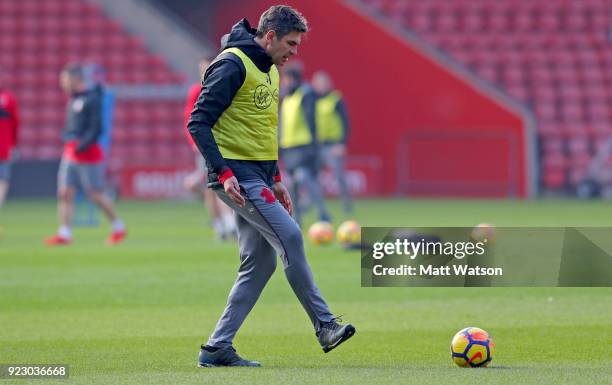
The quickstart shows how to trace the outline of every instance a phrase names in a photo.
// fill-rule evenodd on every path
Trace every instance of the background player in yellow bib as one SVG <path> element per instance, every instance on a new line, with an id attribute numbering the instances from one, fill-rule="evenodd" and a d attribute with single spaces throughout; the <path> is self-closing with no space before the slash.
<path id="1" fill-rule="evenodd" d="M 233 339 L 255 303 L 276 267 L 277 258 L 280 254 L 286 276 L 293 290 L 310 318 L 319 342 L 326 353 L 355 334 L 355 329 L 351 324 L 340 325 L 332 314 L 314 282 L 305 254 L 301 230 L 291 215 L 293 209 L 291 199 L 278 171 L 278 115 L 279 75 L 277 67 L 286 63 L 290 57 L 296 54 L 303 35 L 308 29 L 306 19 L 291 7 L 278 5 L 270 8 L 262 14 L 257 31 L 244 19 L 238 22 L 222 40 L 222 51 L 213 61 L 204 76 L 202 89 L 188 123 L 188 128 L 197 146 L 207 161 L 209 186 L 236 212 L 240 257 L 238 276 L 230 293 L 226 307 L 207 343 L 202 345 L 198 361 L 200 367 L 223 366 L 260 366 L 259 362 L 242 359 L 233 348 Z"/>
<path id="2" fill-rule="evenodd" d="M 346 153 L 346 147 L 349 131 L 349 121 L 346 106 L 340 92 L 334 89 L 332 81 L 328 73 L 320 70 L 313 74 L 311 83 L 317 98 L 315 104 L 315 117 L 317 134 L 317 138 L 320 148 L 320 155 L 324 165 L 330 167 L 337 179 L 345 213 L 352 214 L 352 202 L 348 185 L 346 178 L 345 161 Z"/>
<path id="3" fill-rule="evenodd" d="M 317 129 L 315 121 L 315 107 L 316 95 L 311 86 L 303 81 L 302 69 L 298 66 L 285 69 L 283 80 L 283 98 L 281 106 L 280 139 L 281 155 L 286 171 L 291 177 L 291 192 L 293 199 L 295 212 L 294 217 L 300 225 L 303 213 L 307 211 L 311 204 L 317 208 L 320 221 L 331 222 L 331 218 L 328 212 L 319 180 L 320 158 L 320 147 L 317 138 Z M 306 200 L 300 200 L 300 192 L 308 193 L 309 203 L 305 203 Z"/>

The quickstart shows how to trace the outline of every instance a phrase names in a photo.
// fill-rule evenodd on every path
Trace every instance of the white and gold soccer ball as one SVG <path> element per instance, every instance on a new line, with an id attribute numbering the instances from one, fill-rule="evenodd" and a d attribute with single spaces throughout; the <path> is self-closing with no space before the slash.
<path id="1" fill-rule="evenodd" d="M 495 345 L 490 335 L 482 329 L 475 327 L 468 327 L 459 331 L 453 338 L 451 344 L 451 357 L 454 363 L 461 367 L 486 367 L 491 361 L 494 354 Z"/>
<path id="2" fill-rule="evenodd" d="M 318 245 L 324 245 L 328 244 L 332 242 L 334 237 L 334 230 L 332 226 L 329 222 L 321 221 L 315 223 L 308 229 L 308 237 L 313 244 Z"/>
<path id="3" fill-rule="evenodd" d="M 346 247 L 353 247 L 360 244 L 361 240 L 361 227 L 355 220 L 349 220 L 342 223 L 338 228 L 336 235 L 336 237 L 341 244 Z"/>

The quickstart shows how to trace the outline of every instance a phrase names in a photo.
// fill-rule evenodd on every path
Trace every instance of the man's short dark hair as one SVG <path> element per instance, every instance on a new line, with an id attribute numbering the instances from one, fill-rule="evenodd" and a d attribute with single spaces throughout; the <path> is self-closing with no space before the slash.
<path id="1" fill-rule="evenodd" d="M 307 21 L 303 15 L 292 7 L 285 5 L 276 5 L 271 7 L 262 14 L 260 18 L 257 30 L 257 37 L 263 37 L 268 32 L 272 30 L 276 32 L 277 39 L 281 39 L 284 36 L 292 32 L 308 32 L 308 26 Z"/>
<path id="2" fill-rule="evenodd" d="M 77 78 L 81 80 L 84 80 L 84 69 L 82 65 L 80 64 L 73 63 L 66 65 L 62 71 L 63 72 L 67 73 L 71 78 Z"/>
<path id="3" fill-rule="evenodd" d="M 284 75 L 289 77 L 299 84 L 302 80 L 302 78 L 303 74 L 301 68 L 297 66 L 287 68 L 284 72 Z"/>

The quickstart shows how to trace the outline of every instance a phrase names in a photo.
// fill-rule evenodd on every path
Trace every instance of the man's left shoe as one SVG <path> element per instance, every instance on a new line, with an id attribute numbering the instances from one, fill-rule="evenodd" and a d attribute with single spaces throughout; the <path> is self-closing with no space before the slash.
<path id="1" fill-rule="evenodd" d="M 125 230 L 121 230 L 119 231 L 113 231 L 109 236 L 107 239 L 107 244 L 111 245 L 115 245 L 119 243 L 124 240 L 124 239 L 127 235 L 127 231 Z"/>
<path id="2" fill-rule="evenodd" d="M 45 244 L 48 246 L 65 246 L 69 245 L 73 242 L 70 238 L 66 238 L 59 235 L 55 235 L 45 240 Z"/>
<path id="3" fill-rule="evenodd" d="M 198 366 L 202 368 L 219 367 L 228 367 L 233 366 L 244 367 L 261 367 L 260 363 L 256 361 L 252 361 L 244 359 L 237 354 L 235 349 L 231 346 L 230 347 L 218 348 L 202 345 L 198 360 Z"/>
<path id="4" fill-rule="evenodd" d="M 316 334 L 324 353 L 327 353 L 335 348 L 342 343 L 350 338 L 355 334 L 356 330 L 354 326 L 350 324 L 342 325 L 338 323 L 337 318 L 329 322 L 322 324 L 319 331 Z"/>

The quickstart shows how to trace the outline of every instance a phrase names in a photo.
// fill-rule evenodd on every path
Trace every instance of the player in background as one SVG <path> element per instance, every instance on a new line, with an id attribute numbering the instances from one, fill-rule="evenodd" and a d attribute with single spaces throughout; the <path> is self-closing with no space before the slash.
<path id="1" fill-rule="evenodd" d="M 233 210 L 223 203 L 212 190 L 206 187 L 206 181 L 207 171 L 206 162 L 198 150 L 190 134 L 186 131 L 187 136 L 194 152 L 195 162 L 195 170 L 187 176 L 184 181 L 185 188 L 192 192 L 198 201 L 205 203 L 212 222 L 213 228 L 217 236 L 220 240 L 235 239 L 237 230 Z M 184 111 L 185 115 L 185 129 L 192 111 L 202 88 L 201 81 L 192 86 L 189 90 Z M 206 70 L 210 64 L 210 60 L 206 59 L 202 59 L 199 64 L 200 79 L 202 79 Z"/>
<path id="2" fill-rule="evenodd" d="M 317 132 L 317 139 L 319 143 L 322 163 L 331 168 L 339 184 L 343 207 L 346 214 L 352 214 L 352 201 L 346 178 L 345 162 L 346 152 L 346 147 L 349 131 L 349 121 L 346 106 L 340 92 L 333 89 L 333 84 L 329 74 L 324 71 L 318 71 L 313 74 L 312 81 L 312 85 L 317 97 L 315 108 L 315 117 Z"/>
<path id="3" fill-rule="evenodd" d="M 281 106 L 280 138 L 281 158 L 285 167 L 291 178 L 291 192 L 294 202 L 294 216 L 298 223 L 301 223 L 302 214 L 307 205 L 300 201 L 300 192 L 303 188 L 308 194 L 311 203 L 317 207 L 320 221 L 330 222 L 331 218 L 327 210 L 318 177 L 319 167 L 319 149 L 317 140 L 315 114 L 315 104 L 316 96 L 311 86 L 303 81 L 302 69 L 296 65 L 284 71 L 282 82 L 284 96 Z"/>
<path id="4" fill-rule="evenodd" d="M 85 82 L 88 90 L 93 90 L 97 92 L 102 104 L 101 114 L 102 124 L 102 131 L 97 142 L 100 144 L 104 154 L 111 154 L 113 119 L 115 100 L 114 93 L 106 84 L 106 70 L 104 66 L 95 62 L 86 62 L 82 64 Z M 76 226 L 90 226 L 99 224 L 99 215 L 96 204 L 87 199 L 86 192 L 80 188 L 76 190 L 75 203 L 75 213 L 73 223 Z M 102 163 L 103 173 L 108 176 L 108 159 L 105 159 Z M 106 191 L 112 194 L 116 192 L 110 189 L 108 185 Z"/>
<path id="5" fill-rule="evenodd" d="M 86 192 L 90 200 L 100 207 L 112 224 L 112 231 L 108 238 L 106 243 L 113 245 L 122 241 L 127 234 L 125 225 L 115 212 L 114 205 L 104 193 L 104 169 L 103 164 L 104 156 L 103 151 L 98 141 L 102 132 L 102 102 L 100 98 L 100 92 L 95 89 L 88 89 L 83 69 L 81 65 L 71 64 L 64 68 L 60 75 L 60 85 L 68 96 L 66 124 L 62 136 L 64 143 L 64 149 L 58 173 L 58 213 L 60 225 L 56 235 L 47 239 L 46 244 L 50 246 L 59 245 L 69 245 L 72 241 L 71 225 L 74 212 L 74 200 L 76 189 L 79 185 Z"/>
<path id="6" fill-rule="evenodd" d="M 326 353 L 355 334 L 355 329 L 351 324 L 341 325 L 331 312 L 316 285 L 305 254 L 302 231 L 291 216 L 292 206 L 291 198 L 278 173 L 278 119 L 279 73 L 277 67 L 283 65 L 296 54 L 303 35 L 308 29 L 305 18 L 289 6 L 273 6 L 262 14 L 258 28 L 253 29 L 245 18 L 234 25 L 229 35 L 223 39 L 222 51 L 206 71 L 201 92 L 188 124 L 189 130 L 208 165 L 210 186 L 237 214 L 240 266 L 225 309 L 206 345 L 202 345 L 198 361 L 200 367 L 223 366 L 261 366 L 258 362 L 240 358 L 233 346 L 234 338 L 276 268 L 277 259 L 280 254 L 286 278 L 310 319 L 321 347 Z"/>
<path id="7" fill-rule="evenodd" d="M 14 95 L 8 89 L 4 87 L 0 78 L 0 209 L 3 205 L 8 191 L 11 171 L 11 164 L 18 138 L 19 118 L 17 101 Z"/>

